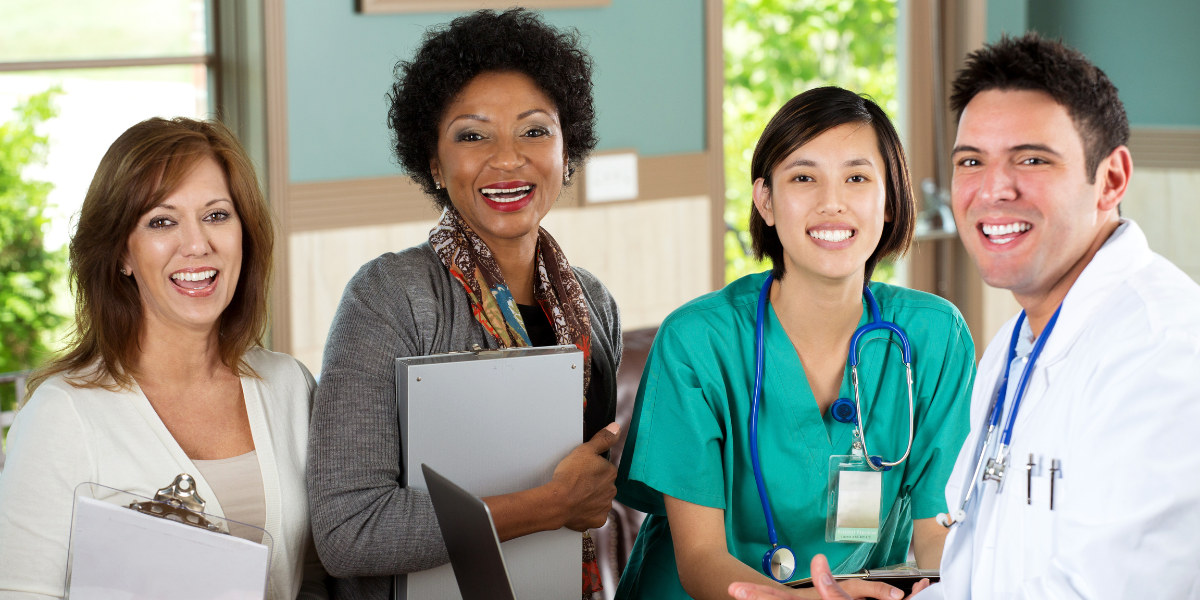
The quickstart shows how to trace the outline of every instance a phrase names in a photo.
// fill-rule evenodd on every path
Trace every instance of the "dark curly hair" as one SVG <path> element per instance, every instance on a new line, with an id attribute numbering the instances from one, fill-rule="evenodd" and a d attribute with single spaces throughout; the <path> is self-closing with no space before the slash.
<path id="1" fill-rule="evenodd" d="M 574 29 L 561 31 L 545 23 L 536 13 L 519 7 L 501 12 L 482 10 L 455 19 L 448 24 L 429 29 L 412 60 L 399 62 L 394 69 L 395 81 L 389 94 L 388 126 L 391 131 L 395 157 L 402 168 L 443 208 L 450 204 L 447 190 L 436 190 L 429 164 L 437 149 L 439 123 L 447 106 L 474 77 L 483 72 L 519 72 L 529 76 L 554 103 L 559 113 L 570 174 L 582 165 L 596 144 L 591 58 L 582 47 L 580 33 Z"/>
<path id="2" fill-rule="evenodd" d="M 960 119 L 965 107 L 978 93 L 991 90 L 1028 90 L 1045 92 L 1067 110 L 1083 142 L 1089 183 L 1094 183 L 1096 171 L 1100 162 L 1118 147 L 1128 143 L 1130 128 L 1124 107 L 1118 96 L 1118 90 L 1104 73 L 1082 54 L 1059 41 L 1043 39 L 1034 31 L 1018 37 L 1003 36 L 1000 41 L 969 54 L 964 67 L 958 74 L 953 84 L 951 106 Z"/>

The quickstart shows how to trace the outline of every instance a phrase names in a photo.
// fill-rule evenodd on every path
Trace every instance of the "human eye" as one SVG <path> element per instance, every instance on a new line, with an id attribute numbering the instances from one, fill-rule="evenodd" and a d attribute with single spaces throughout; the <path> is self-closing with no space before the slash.
<path id="1" fill-rule="evenodd" d="M 961 159 L 957 162 L 957 166 L 964 167 L 973 167 L 978 166 L 982 164 L 977 158 L 971 157 L 968 157 Z"/>
<path id="2" fill-rule="evenodd" d="M 475 142 L 483 140 L 484 136 L 476 131 L 468 130 L 458 133 L 455 139 L 459 142 Z"/>
<path id="3" fill-rule="evenodd" d="M 217 223 L 226 221 L 230 218 L 230 214 L 227 210 L 219 209 L 211 212 L 204 217 L 204 220 L 208 222 L 215 222 Z"/>
<path id="4" fill-rule="evenodd" d="M 545 137 L 551 135 L 551 131 L 547 128 L 543 126 L 535 126 L 532 127 L 524 133 L 524 137 L 531 137 L 535 138 L 540 137 Z"/>
<path id="5" fill-rule="evenodd" d="M 1050 162 L 1040 157 L 1029 157 L 1022 160 L 1020 164 L 1027 165 L 1043 165 L 1048 164 Z"/>
<path id="6" fill-rule="evenodd" d="M 806 183 L 815 181 L 815 179 L 809 175 L 803 174 L 799 174 L 794 176 L 791 180 L 797 182 Z"/>
<path id="7" fill-rule="evenodd" d="M 850 176 L 847 180 L 847 182 L 852 183 L 864 183 L 870 181 L 865 175 L 857 174 Z"/>
<path id="8" fill-rule="evenodd" d="M 175 223 L 168 217 L 162 215 L 151 218 L 147 224 L 147 227 L 151 229 L 159 229 L 171 226 Z"/>

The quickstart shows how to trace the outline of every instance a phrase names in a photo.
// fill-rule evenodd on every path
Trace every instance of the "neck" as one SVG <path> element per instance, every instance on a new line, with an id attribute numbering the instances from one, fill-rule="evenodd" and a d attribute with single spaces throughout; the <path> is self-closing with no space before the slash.
<path id="1" fill-rule="evenodd" d="M 151 315 L 145 315 L 139 344 L 140 350 L 137 370 L 141 379 L 158 383 L 171 382 L 183 384 L 190 382 L 209 382 L 222 371 L 230 371 L 220 360 L 218 326 L 215 322 L 210 329 L 196 329 L 164 322 Z"/>
<path id="2" fill-rule="evenodd" d="M 531 234 L 513 239 L 485 240 L 515 301 L 519 304 L 531 305 L 535 304 L 534 289 L 536 254 L 539 232 L 535 229 Z"/>
<path id="3" fill-rule="evenodd" d="M 797 269 L 790 269 L 782 280 L 776 280 L 771 289 L 771 302 L 779 319 L 795 343 L 825 347 L 831 344 L 838 345 L 846 341 L 857 327 L 862 315 L 863 275 L 860 271 L 849 278 L 834 280 L 812 276 Z"/>
<path id="4" fill-rule="evenodd" d="M 1015 298 L 1025 311 L 1031 330 L 1035 337 L 1039 336 L 1065 298 L 1071 288 L 1099 250 L 1119 225 L 1119 221 L 1114 220 L 1103 225 L 1083 255 L 1060 277 L 1047 288 L 1031 293 L 1023 293 L 1013 292 Z"/>

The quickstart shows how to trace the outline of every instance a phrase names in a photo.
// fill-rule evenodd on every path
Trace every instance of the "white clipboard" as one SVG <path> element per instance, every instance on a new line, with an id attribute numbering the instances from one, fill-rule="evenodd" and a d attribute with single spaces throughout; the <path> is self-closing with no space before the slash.
<path id="1" fill-rule="evenodd" d="M 230 520 L 204 513 L 204 501 L 196 494 L 194 478 L 181 473 L 171 485 L 158 491 L 153 499 L 94 483 L 83 483 L 76 487 L 64 597 L 73 600 L 133 600 L 169 598 L 173 600 L 260 600 L 266 596 L 273 539 L 264 529 L 261 544 L 228 535 Z"/>

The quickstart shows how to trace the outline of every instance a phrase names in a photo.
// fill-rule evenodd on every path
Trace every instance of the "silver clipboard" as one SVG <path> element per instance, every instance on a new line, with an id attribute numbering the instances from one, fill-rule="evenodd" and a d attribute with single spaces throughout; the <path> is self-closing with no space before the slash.
<path id="1" fill-rule="evenodd" d="M 196 492 L 194 478 L 181 473 L 170 485 L 159 490 L 152 498 L 90 482 L 80 484 L 75 489 L 64 599 L 81 600 L 110 600 L 137 598 L 171 598 L 175 600 L 199 600 L 219 597 L 225 600 L 248 600 L 265 598 L 268 588 L 273 539 L 265 530 L 204 512 L 205 503 Z M 229 535 L 229 523 L 235 523 L 262 532 L 262 544 Z"/>
<path id="2" fill-rule="evenodd" d="M 484 497 L 529 489 L 549 482 L 557 463 L 583 441 L 583 355 L 574 345 L 500 350 L 482 350 L 396 359 L 397 394 L 401 435 L 401 486 L 427 490 L 421 466 L 424 462 L 474 495 Z M 510 540 L 501 545 L 517 598 L 567 598 L 579 595 L 583 534 L 566 529 L 545 531 Z M 394 578 L 394 600 L 461 600 L 461 596 L 450 564 Z"/>

